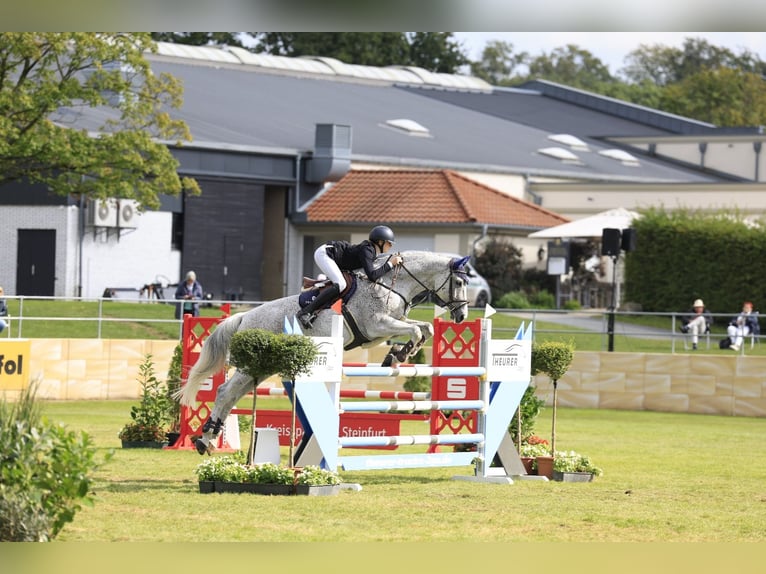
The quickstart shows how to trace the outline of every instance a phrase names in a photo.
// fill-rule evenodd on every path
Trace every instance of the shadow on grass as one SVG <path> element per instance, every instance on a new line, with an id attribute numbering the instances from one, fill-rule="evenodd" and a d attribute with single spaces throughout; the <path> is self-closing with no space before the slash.
<path id="1" fill-rule="evenodd" d="M 192 488 L 197 489 L 197 482 L 190 480 L 177 481 L 167 480 L 152 479 L 130 480 L 112 479 L 114 480 L 106 480 L 98 486 L 99 488 L 107 492 L 114 493 L 156 492 L 170 493 L 174 492 L 183 493 L 188 493 Z"/>

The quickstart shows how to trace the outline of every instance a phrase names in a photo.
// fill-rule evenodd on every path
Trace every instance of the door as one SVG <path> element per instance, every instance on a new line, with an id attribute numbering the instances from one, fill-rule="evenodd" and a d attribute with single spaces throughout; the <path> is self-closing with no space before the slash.
<path id="1" fill-rule="evenodd" d="M 33 296 L 54 296 L 55 288 L 55 262 L 56 230 L 24 229 L 18 229 L 16 290 L 16 295 Z"/>

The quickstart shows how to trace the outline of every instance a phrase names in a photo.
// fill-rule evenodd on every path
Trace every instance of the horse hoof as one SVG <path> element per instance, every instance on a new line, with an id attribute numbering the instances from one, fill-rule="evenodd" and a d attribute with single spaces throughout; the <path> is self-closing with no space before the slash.
<path id="1" fill-rule="evenodd" d="M 390 367 L 392 366 L 394 357 L 391 353 L 388 353 L 384 358 L 381 364 L 382 367 Z"/>
<path id="2" fill-rule="evenodd" d="M 208 445 L 205 444 L 202 440 L 203 439 L 197 439 L 195 442 L 195 446 L 197 450 L 200 455 L 209 454 Z"/>

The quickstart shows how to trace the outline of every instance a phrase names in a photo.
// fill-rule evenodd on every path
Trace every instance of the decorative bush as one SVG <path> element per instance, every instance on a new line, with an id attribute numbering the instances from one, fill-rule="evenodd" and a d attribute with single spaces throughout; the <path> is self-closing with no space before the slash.
<path id="1" fill-rule="evenodd" d="M 77 434 L 42 418 L 35 400 L 36 382 L 21 393 L 17 402 L 9 406 L 4 399 L 0 403 L 0 541 L 45 541 L 54 539 L 82 506 L 92 504 L 90 493 L 92 482 L 90 475 L 100 464 L 96 459 L 96 449 L 89 435 L 83 432 Z"/>
<path id="2" fill-rule="evenodd" d="M 138 379 L 142 390 L 139 404 L 132 407 L 130 414 L 132 422 L 126 424 L 118 435 L 121 440 L 143 442 L 164 442 L 170 426 L 175 422 L 176 403 L 170 396 L 166 385 L 156 377 L 151 354 L 147 354 L 143 362 L 139 367 L 139 375 Z"/>
<path id="3" fill-rule="evenodd" d="M 544 406 L 544 400 L 540 398 L 536 395 L 536 387 L 531 383 L 525 391 L 520 403 L 519 408 L 521 416 L 521 435 L 519 438 L 519 411 L 514 415 L 509 426 L 509 432 L 514 443 L 518 444 L 520 441 L 523 445 L 529 436 L 533 435 L 536 421 Z"/>
<path id="4" fill-rule="evenodd" d="M 500 298 L 497 299 L 495 304 L 498 308 L 519 309 L 528 309 L 532 307 L 525 293 L 521 291 L 516 291 L 503 294 Z"/>
<path id="5" fill-rule="evenodd" d="M 247 329 L 236 333 L 232 338 L 230 352 L 232 364 L 245 373 L 257 380 L 271 375 L 278 374 L 287 379 L 292 380 L 301 374 L 309 372 L 317 355 L 317 350 L 310 337 L 299 335 L 277 334 L 260 329 Z"/>

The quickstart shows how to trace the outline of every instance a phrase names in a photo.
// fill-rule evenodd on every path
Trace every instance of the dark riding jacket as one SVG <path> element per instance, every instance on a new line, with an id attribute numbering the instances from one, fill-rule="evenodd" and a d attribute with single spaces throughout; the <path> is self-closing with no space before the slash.
<path id="1" fill-rule="evenodd" d="M 370 240 L 365 240 L 358 244 L 351 244 L 345 241 L 332 241 L 327 243 L 327 248 L 328 254 L 335 262 L 342 271 L 350 271 L 362 268 L 370 281 L 375 281 L 392 269 L 393 266 L 388 262 L 381 266 L 376 268 L 374 264 L 377 254 L 376 246 Z"/>

